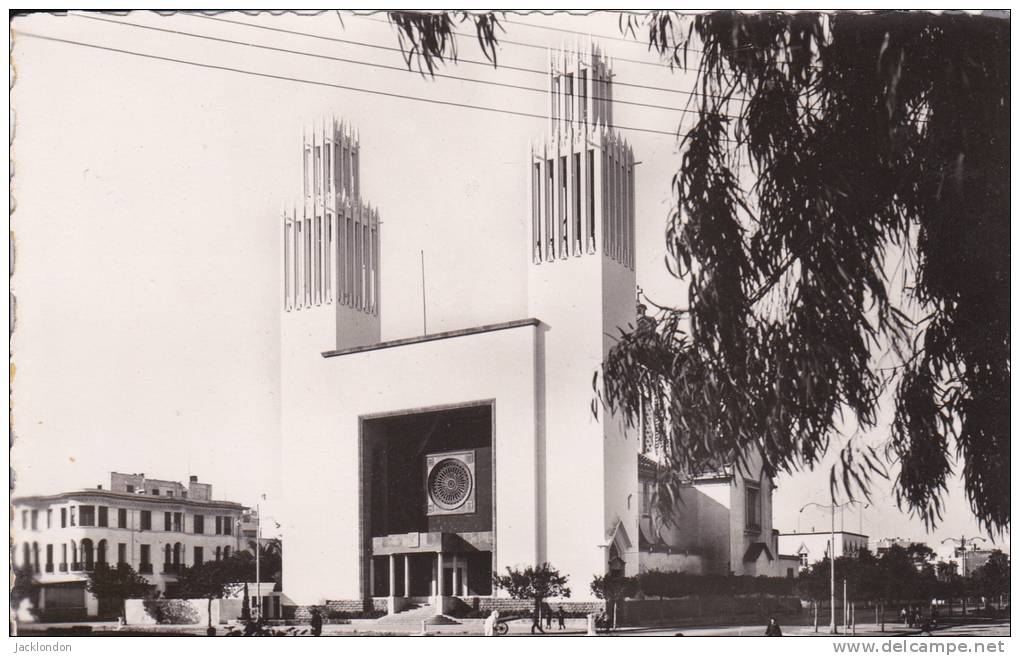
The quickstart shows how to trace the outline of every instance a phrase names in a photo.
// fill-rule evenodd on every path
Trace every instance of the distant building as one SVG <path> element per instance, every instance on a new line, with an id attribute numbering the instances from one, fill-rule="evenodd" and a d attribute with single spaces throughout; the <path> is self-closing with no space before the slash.
<path id="1" fill-rule="evenodd" d="M 972 550 L 960 551 L 957 557 L 960 575 L 964 577 L 969 577 L 973 576 L 975 572 L 987 562 L 992 554 L 994 550 L 982 549 L 970 549 Z"/>
<path id="2" fill-rule="evenodd" d="M 97 599 L 85 590 L 88 573 L 102 562 L 114 567 L 120 563 L 127 563 L 146 578 L 154 588 L 164 594 L 173 594 L 181 568 L 205 561 L 228 557 L 235 549 L 242 548 L 235 526 L 245 508 L 236 502 L 212 500 L 212 486 L 192 476 L 187 486 L 178 482 L 146 478 L 144 474 L 123 474 L 112 471 L 110 489 L 96 488 L 44 496 L 28 496 L 14 499 L 13 563 L 16 568 L 30 566 L 41 587 L 38 606 L 46 619 L 79 619 L 117 610 L 102 608 Z"/>
<path id="3" fill-rule="evenodd" d="M 894 538 L 886 538 L 876 539 L 871 542 L 872 550 L 877 556 L 881 556 L 894 546 L 898 546 L 904 549 L 908 548 L 914 544 L 923 544 L 923 541 L 906 538 L 892 537 Z"/>
<path id="4" fill-rule="evenodd" d="M 781 533 L 778 539 L 780 553 L 797 557 L 802 571 L 814 563 L 829 557 L 830 551 L 830 545 L 833 535 L 829 530 L 824 532 L 788 533 Z M 864 549 L 868 548 L 868 536 L 862 534 L 843 531 L 835 531 L 835 558 L 847 556 L 855 557 Z"/>

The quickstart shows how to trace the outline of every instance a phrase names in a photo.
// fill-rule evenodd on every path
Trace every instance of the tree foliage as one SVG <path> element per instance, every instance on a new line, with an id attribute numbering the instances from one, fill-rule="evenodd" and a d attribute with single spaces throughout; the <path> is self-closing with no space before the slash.
<path id="1" fill-rule="evenodd" d="M 974 572 L 973 579 L 974 589 L 983 596 L 992 596 L 1010 593 L 1010 574 L 1011 570 L 1009 557 L 1000 550 L 994 550 L 990 555 L 988 560 Z"/>
<path id="2" fill-rule="evenodd" d="M 212 628 L 212 601 L 227 596 L 241 587 L 249 574 L 248 563 L 239 553 L 229 558 L 199 563 L 183 569 L 178 580 L 179 584 L 178 593 L 184 599 L 206 599 L 208 603 L 208 624 Z"/>
<path id="3" fill-rule="evenodd" d="M 438 12 L 390 11 L 387 16 L 397 30 L 400 46 L 409 69 L 414 65 L 423 74 L 433 74 L 439 64 L 457 60 L 456 25 L 467 22 L 474 26 L 479 47 L 488 60 L 496 65 L 498 43 L 497 30 L 503 31 L 496 13 Z"/>
<path id="4" fill-rule="evenodd" d="M 650 45 L 682 67 L 697 46 L 696 123 L 685 135 L 681 166 L 672 183 L 676 202 L 666 231 L 672 273 L 688 282 L 688 309 L 660 308 L 654 329 L 635 329 L 621 340 L 605 364 L 605 400 L 634 420 L 652 398 L 671 432 L 667 457 L 674 471 L 695 471 L 757 451 L 769 474 L 817 465 L 849 414 L 862 433 L 878 425 L 880 399 L 888 389 L 896 399 L 886 457 L 899 467 L 895 487 L 898 501 L 933 526 L 941 516 L 943 496 L 956 454 L 962 461 L 965 486 L 974 513 L 990 532 L 1009 526 L 1009 22 L 961 15 L 715 13 L 692 17 L 659 11 L 646 18 Z M 832 490 L 868 495 L 871 474 L 885 474 L 884 457 L 858 440 L 850 439 L 831 475 Z"/>
<path id="5" fill-rule="evenodd" d="M 692 127 L 683 130 L 680 167 L 672 181 L 675 202 L 666 230 L 669 270 L 686 284 L 688 308 L 661 307 L 625 331 L 603 366 L 602 384 L 594 388 L 605 404 L 635 422 L 649 406 L 669 432 L 665 457 L 674 479 L 760 454 L 768 475 L 815 467 L 844 430 L 849 433 L 830 477 L 831 491 L 868 496 L 873 477 L 894 468 L 896 501 L 932 527 L 942 516 L 943 496 L 958 460 L 972 511 L 990 533 L 1009 528 L 1009 117 L 1009 22 L 1000 18 L 944 13 L 708 13 L 690 16 L 660 11 L 626 18 L 624 33 L 646 33 L 650 47 L 678 67 L 695 69 L 696 81 L 688 102 L 698 115 Z M 456 59 L 451 16 L 391 13 L 410 65 L 412 55 L 426 61 Z M 890 396 L 896 406 L 885 451 L 867 445 L 859 436 L 879 427 L 881 402 Z M 456 15 L 475 22 L 479 41 L 495 62 L 493 15 Z M 658 494 L 664 504 L 676 495 Z"/>
<path id="6" fill-rule="evenodd" d="M 543 563 L 538 566 L 529 566 L 523 569 L 506 567 L 506 575 L 493 574 L 493 588 L 504 589 L 513 599 L 534 599 L 534 606 L 535 618 L 540 617 L 542 600 L 553 597 L 569 597 L 571 592 L 567 584 L 568 576 L 562 574 L 548 563 Z"/>
<path id="7" fill-rule="evenodd" d="M 148 597 L 153 588 L 146 578 L 139 574 L 127 563 L 118 563 L 115 567 L 111 567 L 105 562 L 96 563 L 95 567 L 89 574 L 86 584 L 87 590 L 99 599 L 108 600 L 116 603 L 123 610 L 123 603 L 128 599 Z"/>

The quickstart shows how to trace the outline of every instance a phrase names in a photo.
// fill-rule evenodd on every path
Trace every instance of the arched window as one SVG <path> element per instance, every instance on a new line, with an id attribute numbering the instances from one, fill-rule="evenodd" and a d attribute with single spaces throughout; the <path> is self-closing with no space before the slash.
<path id="1" fill-rule="evenodd" d="M 231 554 L 231 550 L 229 546 L 225 546 L 223 549 L 223 556 L 224 560 L 229 558 Z"/>
<path id="2" fill-rule="evenodd" d="M 78 547 L 76 542 L 73 539 L 71 542 L 71 567 L 72 571 L 76 571 L 81 569 Z"/>
<path id="3" fill-rule="evenodd" d="M 90 571 L 94 569 L 94 555 L 93 544 L 90 539 L 86 538 L 81 541 L 81 555 L 85 571 Z"/>
<path id="4" fill-rule="evenodd" d="M 23 544 L 23 556 L 21 566 L 23 568 L 31 566 L 31 545 L 27 542 Z"/>
<path id="5" fill-rule="evenodd" d="M 166 569 L 172 564 L 172 548 L 170 544 L 166 544 L 164 548 L 164 563 Z"/>
<path id="6" fill-rule="evenodd" d="M 180 566 L 181 562 L 181 556 L 182 548 L 180 543 L 175 543 L 173 547 L 173 564 L 175 567 Z"/>
<path id="7" fill-rule="evenodd" d="M 97 552 L 96 559 L 97 563 L 102 564 L 107 564 L 107 541 L 104 539 L 100 540 L 97 546 Z"/>
<path id="8" fill-rule="evenodd" d="M 221 559 L 221 547 L 217 546 L 215 549 L 215 560 L 218 561 Z"/>
<path id="9" fill-rule="evenodd" d="M 33 569 L 35 573 L 40 573 L 41 568 L 40 565 L 39 546 L 37 542 L 33 542 L 32 546 L 33 556 Z"/>

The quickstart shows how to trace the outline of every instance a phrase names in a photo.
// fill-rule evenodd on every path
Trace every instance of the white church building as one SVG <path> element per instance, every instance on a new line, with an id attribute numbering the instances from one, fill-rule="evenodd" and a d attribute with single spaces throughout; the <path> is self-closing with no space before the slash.
<path id="1" fill-rule="evenodd" d="M 529 243 L 516 246 L 528 260 L 527 303 L 516 321 L 380 342 L 380 216 L 359 193 L 359 137 L 347 126 L 334 122 L 305 133 L 303 202 L 283 216 L 282 459 L 285 503 L 284 593 L 300 606 L 345 600 L 397 611 L 412 603 L 432 603 L 440 613 L 458 598 L 493 596 L 492 573 L 546 561 L 568 576 L 574 600 L 589 600 L 591 578 L 615 570 L 630 576 L 647 569 L 777 576 L 777 553 L 771 518 L 772 482 L 758 471 L 751 475 L 729 469 L 694 479 L 671 523 L 658 520 L 649 505 L 657 439 L 650 427 L 626 428 L 620 420 L 591 414 L 592 378 L 614 343 L 608 336 L 636 321 L 634 154 L 612 127 L 612 75 L 606 58 L 594 47 L 578 57 L 566 52 L 551 59 L 549 133 L 532 151 L 530 163 Z"/>

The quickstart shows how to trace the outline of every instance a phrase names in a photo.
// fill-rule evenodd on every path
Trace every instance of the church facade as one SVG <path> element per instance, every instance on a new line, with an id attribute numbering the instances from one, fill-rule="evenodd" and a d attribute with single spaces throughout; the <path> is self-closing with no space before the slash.
<path id="1" fill-rule="evenodd" d="M 649 474 L 657 465 L 656 451 L 645 427 L 627 428 L 620 419 L 591 413 L 592 377 L 612 347 L 612 335 L 636 321 L 634 154 L 612 127 L 612 74 L 607 57 L 593 47 L 579 54 L 561 52 L 550 58 L 549 133 L 531 147 L 528 231 L 528 300 L 519 320 L 381 342 L 380 216 L 358 190 L 359 139 L 350 128 L 333 122 L 313 128 L 304 139 L 304 198 L 283 215 L 282 461 L 288 519 L 285 523 L 284 592 L 300 606 L 333 600 L 375 601 L 395 613 L 411 603 L 431 603 L 440 613 L 459 598 L 493 596 L 492 573 L 547 561 L 568 576 L 575 599 L 588 599 L 591 577 L 615 570 L 631 576 L 645 569 L 768 574 L 775 547 L 771 526 L 771 480 L 727 470 L 691 483 L 690 502 L 666 523 L 650 511 Z"/>

